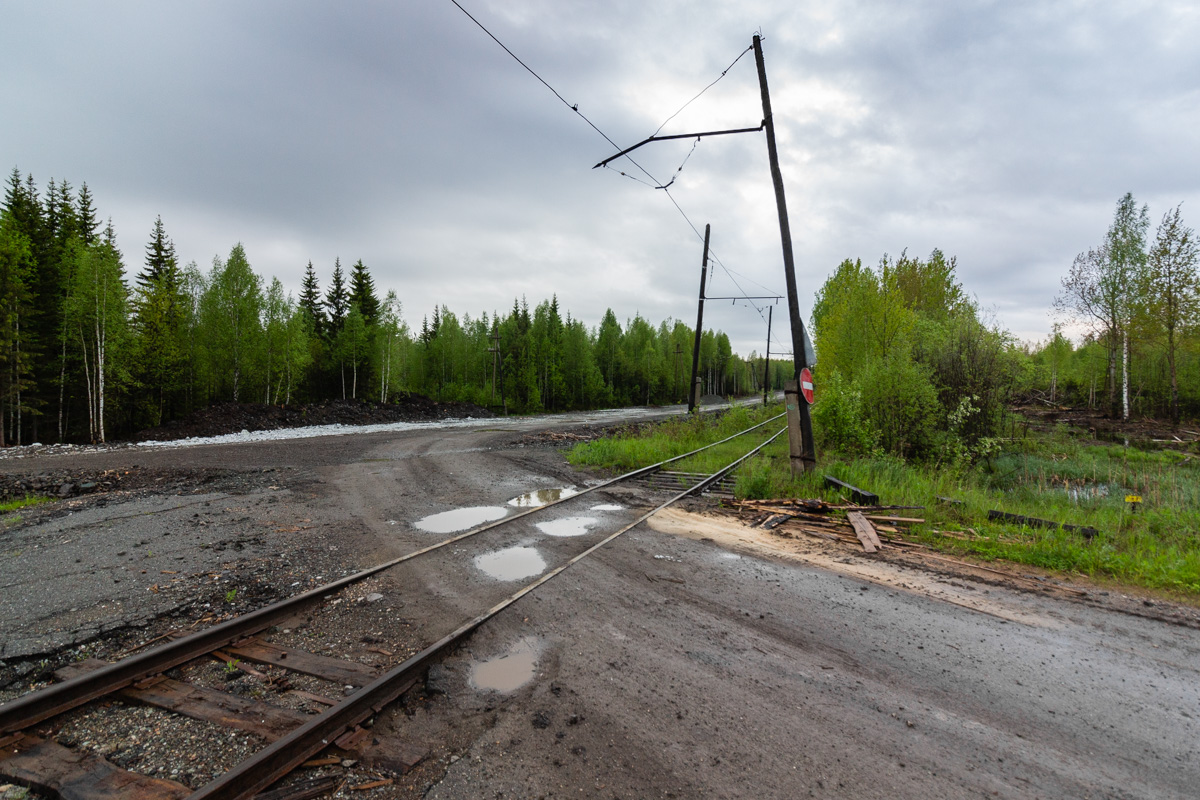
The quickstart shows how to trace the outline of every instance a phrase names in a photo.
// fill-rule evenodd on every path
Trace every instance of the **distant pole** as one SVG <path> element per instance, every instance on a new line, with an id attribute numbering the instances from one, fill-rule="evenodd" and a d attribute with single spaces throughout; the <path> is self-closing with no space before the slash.
<path id="1" fill-rule="evenodd" d="M 691 379 L 689 387 L 689 396 L 688 413 L 691 413 L 697 409 L 699 398 L 699 363 L 703 318 L 706 278 L 711 226 L 706 223 L 700 281 L 697 323 L 695 333 Z"/>
<path id="2" fill-rule="evenodd" d="M 495 399 L 497 375 L 497 366 L 500 351 L 499 347 L 500 337 L 498 333 L 489 338 L 496 344 L 488 350 L 493 354 L 493 376 L 491 396 L 491 405 L 495 407 Z"/>
<path id="3" fill-rule="evenodd" d="M 782 175 L 780 170 L 766 73 L 760 37 L 755 34 L 752 41 L 760 85 L 768 153 L 779 218 L 794 358 L 795 379 L 798 385 L 801 370 L 808 367 L 804 343 L 806 337 L 800 314 L 793 252 Z M 799 410 L 800 414 L 801 456 L 806 470 L 816 470 L 816 455 L 808 404 L 801 401 Z"/>
<path id="4" fill-rule="evenodd" d="M 673 392 L 678 400 L 678 392 L 679 388 L 678 384 L 679 372 L 679 358 L 683 351 L 680 343 L 676 341 L 676 347 L 674 353 L 675 357 L 674 361 L 675 361 Z"/>
<path id="5" fill-rule="evenodd" d="M 768 306 L 769 315 L 768 316 L 768 326 L 766 346 L 766 353 L 764 367 L 763 391 L 764 395 L 764 407 L 768 402 L 770 370 L 770 350 L 771 332 L 773 312 L 773 306 Z"/>

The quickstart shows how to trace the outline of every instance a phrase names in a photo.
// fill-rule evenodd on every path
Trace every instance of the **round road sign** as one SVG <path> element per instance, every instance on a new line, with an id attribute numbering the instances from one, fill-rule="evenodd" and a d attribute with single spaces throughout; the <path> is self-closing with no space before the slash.
<path id="1" fill-rule="evenodd" d="M 803 368 L 800 374 L 800 391 L 806 401 L 810 405 L 814 403 L 814 387 L 812 374 L 808 368 Z"/>

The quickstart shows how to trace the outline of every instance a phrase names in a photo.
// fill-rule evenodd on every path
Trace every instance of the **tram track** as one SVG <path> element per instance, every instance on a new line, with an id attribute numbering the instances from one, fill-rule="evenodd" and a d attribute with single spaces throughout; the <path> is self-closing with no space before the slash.
<path id="1" fill-rule="evenodd" d="M 594 492 L 653 472 L 665 466 L 764 427 L 778 416 L 713 444 L 616 477 L 575 494 L 475 528 L 279 602 L 121 660 L 89 670 L 0 706 L 0 742 L 8 758 L 0 762 L 0 773 L 14 759 L 42 746 L 41 740 L 24 732 L 73 708 L 150 681 L 173 668 L 223 649 L 245 655 L 248 660 L 290 666 L 313 655 L 295 651 L 270 658 L 254 648 L 253 637 L 281 621 L 354 584 L 411 560 Z M 571 566 L 667 506 L 700 491 L 765 446 L 766 441 L 742 457 L 689 488 L 550 571 L 367 684 L 339 702 L 276 739 L 254 757 L 192 793 L 163 796 L 251 798 L 406 692 L 438 656 L 456 645 L 480 625 Z M 28 774 L 9 777 L 38 786 Z"/>

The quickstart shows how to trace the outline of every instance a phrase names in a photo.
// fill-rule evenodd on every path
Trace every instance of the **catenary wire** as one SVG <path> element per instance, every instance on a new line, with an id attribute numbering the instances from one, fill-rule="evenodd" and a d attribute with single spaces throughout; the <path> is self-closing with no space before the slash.
<path id="1" fill-rule="evenodd" d="M 705 93 L 723 78 L 741 59 L 746 53 L 753 49 L 752 45 L 741 52 L 720 75 L 666 119 L 654 132 L 651 136 L 656 136 L 666 125 L 684 110 L 692 103 Z"/>
<path id="2" fill-rule="evenodd" d="M 575 113 L 612 146 L 619 149 L 618 144 L 578 109 L 578 104 L 571 104 L 549 83 L 519 57 L 481 22 L 456 0 L 449 0 L 466 16 L 530 74 L 552 92 L 561 103 Z M 703 240 L 703 236 L 687 214 L 669 190 L 675 176 L 665 185 L 627 153 L 624 157 L 652 181 L 650 183 L 624 171 L 619 171 L 619 174 L 655 189 L 662 189 L 675 207 L 699 239 Z M 724 77 L 728 72 L 753 47 L 749 47 L 737 56 L 718 78 L 703 89 L 660 125 L 656 133 L 672 119 Z M 716 263 L 720 265 L 746 300 L 756 311 L 765 323 L 761 310 L 748 296 L 729 272 L 728 268 L 709 251 Z M 691 151 L 683 163 L 690 159 Z M 675 175 L 683 168 L 682 163 Z"/>

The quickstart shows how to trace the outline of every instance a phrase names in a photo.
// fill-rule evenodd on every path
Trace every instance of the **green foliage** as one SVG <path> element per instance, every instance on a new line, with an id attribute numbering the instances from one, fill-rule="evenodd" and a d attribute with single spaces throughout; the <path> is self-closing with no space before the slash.
<path id="1" fill-rule="evenodd" d="M 511 313 L 458 314 L 439 304 L 416 337 L 403 319 L 400 298 L 390 290 L 381 303 L 369 272 L 359 259 L 346 276 L 337 258 L 324 296 L 311 261 L 305 266 L 299 298 L 288 296 L 281 281 L 257 276 L 241 244 L 204 272 L 192 261 L 182 267 L 161 217 L 155 219 L 144 252 L 144 264 L 130 290 L 111 226 L 100 232 L 93 198 L 85 183 L 75 195 L 67 181 L 51 181 L 43 198 L 31 178 L 12 170 L 0 209 L 0 445 L 50 439 L 102 441 L 115 429 L 123 434 L 167 422 L 211 403 L 230 400 L 276 403 L 344 397 L 392 400 L 407 392 L 525 412 L 570 410 L 629 403 L 676 403 L 685 397 L 693 332 L 682 322 L 668 319 L 657 326 L 637 315 L 622 326 L 611 309 L 598 328 L 591 328 L 562 309 L 556 296 L 532 306 L 523 298 L 514 301 Z M 706 394 L 757 393 L 764 369 L 760 359 L 741 360 L 721 332 L 705 331 L 702 338 L 700 372 Z M 771 380 L 778 389 L 786 366 L 776 362 Z"/>
<path id="2" fill-rule="evenodd" d="M 907 461 L 893 454 L 823 457 L 820 470 L 792 477 L 785 439 L 780 438 L 735 472 L 738 498 L 820 498 L 836 503 L 849 500 L 823 483 L 825 473 L 878 494 L 886 504 L 923 507 L 925 523 L 912 528 L 920 542 L 935 549 L 1076 572 L 1195 596 L 1200 595 L 1200 468 L 1184 454 L 1170 450 L 1150 451 L 1082 443 L 1077 431 L 1063 429 L 1015 442 L 1002 452 L 991 442 L 992 458 L 949 470 L 942 463 Z M 567 456 L 572 463 L 626 471 L 651 464 L 723 437 L 780 408 L 742 412 L 720 419 L 678 419 L 624 431 L 613 437 L 577 445 Z M 712 472 L 763 439 L 747 437 L 724 446 L 721 452 L 691 459 L 673 469 Z M 1033 528 L 987 519 L 992 509 L 1099 530 L 1094 538 L 1061 529 Z M 1123 498 L 1136 493 L 1145 500 L 1137 513 L 1131 513 Z M 957 425 L 973 412 L 968 398 L 952 416 Z M 965 533 L 968 539 L 942 536 L 942 529 Z M 940 497 L 954 498 L 958 504 L 942 503 Z"/>
<path id="3" fill-rule="evenodd" d="M 907 458 L 961 461 L 983 454 L 979 443 L 994 436 L 1003 419 L 1006 404 L 1019 373 L 1019 361 L 1006 334 L 984 325 L 955 278 L 955 261 L 935 250 L 926 262 L 903 253 L 895 262 L 885 255 L 875 270 L 863 267 L 860 261 L 843 261 L 817 294 L 813 315 L 818 354 L 818 375 L 822 388 L 814 411 L 817 433 L 830 446 L 860 453 L 878 449 Z"/>
<path id="4" fill-rule="evenodd" d="M 214 396 L 224 396 L 236 402 L 241 400 L 261 346 L 263 300 L 260 277 L 252 270 L 242 245 L 238 243 L 232 249 L 226 262 L 215 258 L 200 305 L 205 359 Z"/>
<path id="5" fill-rule="evenodd" d="M 28 495 L 23 497 L 0 502 L 0 513 L 6 513 L 17 510 L 46 503 L 53 502 L 54 498 L 44 496 L 32 495 Z"/>
<path id="6" fill-rule="evenodd" d="M 847 381 L 835 370 L 822 383 L 820 401 L 812 409 L 813 426 L 822 450 L 832 449 L 848 453 L 864 455 L 875 452 L 879 446 L 879 433 L 872 425 L 864 404 L 863 393 L 858 384 Z"/>

